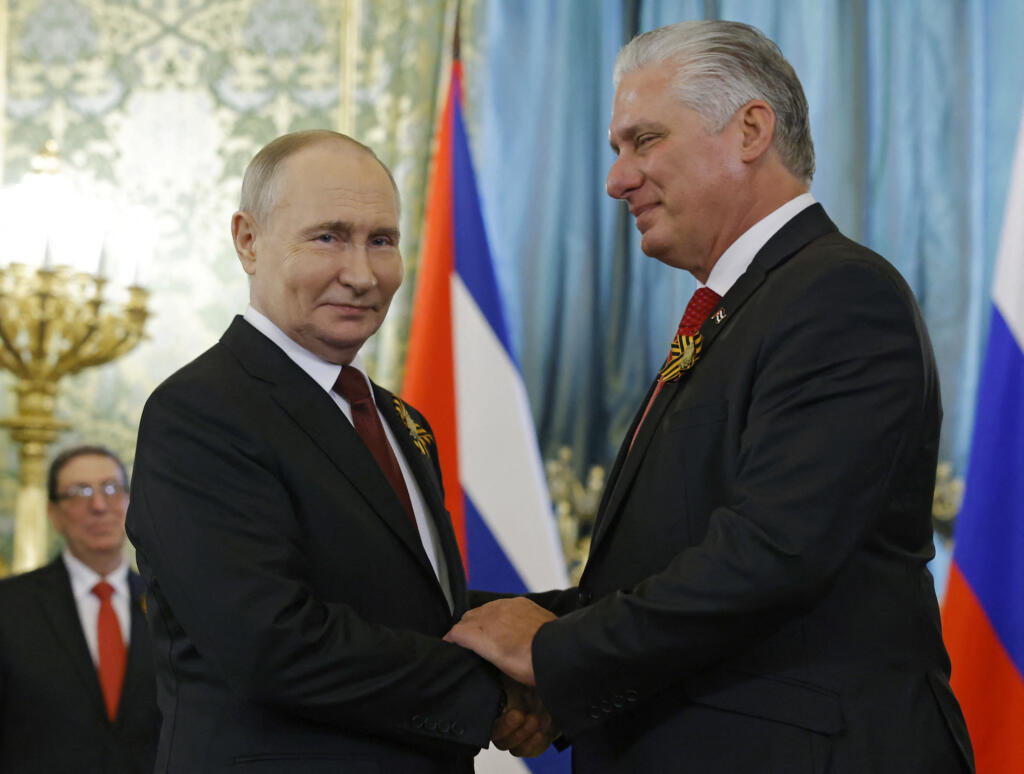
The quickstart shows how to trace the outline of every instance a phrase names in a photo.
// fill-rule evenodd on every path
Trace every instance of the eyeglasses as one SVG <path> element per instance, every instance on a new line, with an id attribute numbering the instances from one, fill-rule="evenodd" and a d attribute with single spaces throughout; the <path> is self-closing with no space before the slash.
<path id="1" fill-rule="evenodd" d="M 73 485 L 57 495 L 57 500 L 67 500 L 77 503 L 82 503 L 91 501 L 97 492 L 102 493 L 107 501 L 123 497 L 126 493 L 126 488 L 118 482 L 112 481 L 106 481 L 95 487 L 91 485 Z"/>

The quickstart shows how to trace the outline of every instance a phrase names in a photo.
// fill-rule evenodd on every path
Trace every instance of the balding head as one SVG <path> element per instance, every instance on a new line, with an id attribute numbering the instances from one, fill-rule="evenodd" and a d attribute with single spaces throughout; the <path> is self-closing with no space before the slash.
<path id="1" fill-rule="evenodd" d="M 232 235 L 239 260 L 250 279 L 250 304 L 304 349 L 332 363 L 346 365 L 381 324 L 403 277 L 397 197 L 393 179 L 369 148 L 331 131 L 281 137 L 258 154 L 247 172 L 243 208 L 232 217 Z"/>
<path id="2" fill-rule="evenodd" d="M 263 147 L 251 160 L 244 174 L 241 191 L 239 210 L 250 213 L 257 222 L 265 222 L 270 215 L 277 199 L 278 189 L 276 185 L 279 178 L 278 173 L 283 162 L 302 149 L 322 143 L 342 143 L 361 150 L 378 162 L 386 173 L 394 190 L 396 202 L 400 211 L 400 196 L 392 173 L 380 160 L 371 148 L 344 134 L 329 130 L 308 130 L 282 135 Z"/>

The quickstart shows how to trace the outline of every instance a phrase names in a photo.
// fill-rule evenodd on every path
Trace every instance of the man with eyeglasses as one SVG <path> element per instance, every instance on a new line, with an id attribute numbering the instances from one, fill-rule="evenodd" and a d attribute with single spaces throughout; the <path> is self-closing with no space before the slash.
<path id="1" fill-rule="evenodd" d="M 142 604 L 143 583 L 124 557 L 127 478 L 123 464 L 107 447 L 88 445 L 66 449 L 52 461 L 48 475 L 48 515 L 54 528 L 64 539 L 64 549 L 53 562 L 37 570 L 0 582 L 0 772 L 51 774 L 86 772 L 98 774 L 148 774 L 153 768 L 159 724 L 151 646 Z"/>

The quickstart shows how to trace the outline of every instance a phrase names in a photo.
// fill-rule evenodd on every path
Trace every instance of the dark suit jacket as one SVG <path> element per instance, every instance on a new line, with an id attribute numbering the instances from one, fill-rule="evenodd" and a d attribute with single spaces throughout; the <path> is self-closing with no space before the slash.
<path id="1" fill-rule="evenodd" d="M 116 722 L 109 722 L 96 670 L 84 636 L 65 563 L 61 557 L 37 570 L 0 581 L 0 772 L 7 774 L 147 774 L 152 773 L 159 723 L 150 638 L 139 602 L 143 583 L 133 572 L 128 580 L 132 591 L 130 647 Z"/>
<path id="2" fill-rule="evenodd" d="M 440 640 L 466 607 L 465 581 L 455 539 L 444 507 L 436 449 L 418 451 L 388 392 L 375 386 L 375 396 L 415 474 L 437 528 L 453 586 L 456 612 L 451 613 L 417 534 L 373 457 L 330 397 L 278 347 L 241 318 L 236 318 L 218 344 L 163 383 L 148 400 L 141 420 L 127 527 L 149 590 L 149 615 L 156 643 L 159 703 L 164 716 L 156 771 L 201 774 L 208 772 L 455 772 L 472 770 L 472 756 L 487 743 L 501 692 L 495 671 L 472 653 Z M 411 418 L 429 431 L 425 419 L 409 407 Z"/>
<path id="3" fill-rule="evenodd" d="M 580 772 L 649 772 L 799 774 L 803 772 L 933 774 L 974 770 L 966 728 L 950 687 L 933 582 L 925 563 L 934 555 L 930 517 L 941 414 L 938 383 L 929 339 L 911 292 L 890 263 L 840 235 L 818 204 L 799 214 L 767 243 L 703 327 L 704 353 L 691 372 L 661 390 L 629 454 L 630 427 L 599 507 L 590 556 L 578 591 L 541 599 L 566 616 L 539 629 L 532 655 L 540 694 L 573 744 L 575 765 Z"/>

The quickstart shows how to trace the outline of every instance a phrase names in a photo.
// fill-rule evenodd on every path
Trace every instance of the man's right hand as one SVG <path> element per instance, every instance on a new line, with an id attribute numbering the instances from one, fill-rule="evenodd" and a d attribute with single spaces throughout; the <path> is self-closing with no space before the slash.
<path id="1" fill-rule="evenodd" d="M 496 720 L 492 729 L 492 741 L 498 749 L 506 750 L 518 757 L 536 757 L 546 750 L 555 734 L 552 730 L 552 720 L 542 703 L 536 691 L 503 675 L 503 680 L 507 698 L 507 703 L 504 711 Z"/>

